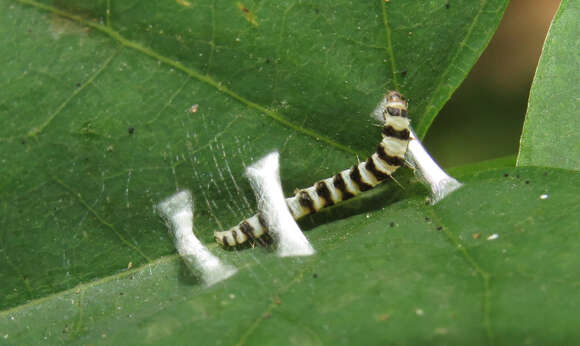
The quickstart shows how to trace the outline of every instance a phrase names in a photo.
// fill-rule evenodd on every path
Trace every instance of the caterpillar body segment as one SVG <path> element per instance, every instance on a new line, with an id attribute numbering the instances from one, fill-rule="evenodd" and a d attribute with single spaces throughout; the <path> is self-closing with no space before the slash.
<path id="1" fill-rule="evenodd" d="M 268 230 L 264 219 L 261 214 L 257 214 L 244 220 L 237 225 L 226 231 L 218 231 L 214 232 L 214 237 L 219 244 L 223 246 L 234 246 L 242 244 L 248 241 L 260 243 L 258 244 L 265 246 L 271 243 L 272 241 L 271 237 L 267 234 Z"/>
<path id="2" fill-rule="evenodd" d="M 383 109 L 384 125 L 382 131 L 382 139 L 377 148 L 376 152 L 366 160 L 338 173 L 332 177 L 316 182 L 313 186 L 303 189 L 297 190 L 293 197 L 286 198 L 286 203 L 292 216 L 296 220 L 325 208 L 349 199 L 363 192 L 373 188 L 388 178 L 401 166 L 405 163 L 404 158 L 410 138 L 410 122 L 407 116 L 407 104 L 403 97 L 396 91 L 391 91 L 385 96 L 386 101 Z M 230 230 L 214 232 L 215 239 L 221 246 L 228 247 L 240 245 L 250 241 L 265 245 L 273 241 L 268 233 L 267 221 L 261 215 L 257 214 L 241 222 Z"/>

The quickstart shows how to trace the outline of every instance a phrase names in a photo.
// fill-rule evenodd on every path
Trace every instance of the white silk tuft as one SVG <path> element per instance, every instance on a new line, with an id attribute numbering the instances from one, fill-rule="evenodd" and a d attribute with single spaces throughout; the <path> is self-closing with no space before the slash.
<path id="1" fill-rule="evenodd" d="M 277 244 L 277 252 L 280 257 L 293 256 L 306 256 L 315 254 L 314 249 L 302 232 L 289 211 L 282 189 L 279 172 L 279 152 L 272 152 L 246 169 L 246 175 L 250 181 L 258 202 L 258 207 L 261 213 L 264 217 L 268 228 Z"/>
<path id="2" fill-rule="evenodd" d="M 219 258 L 212 254 L 198 239 L 193 232 L 193 203 L 190 191 L 184 190 L 175 194 L 158 204 L 158 209 L 166 221 L 178 252 L 189 268 L 199 277 L 206 286 L 210 286 L 218 282 L 228 278 L 236 273 L 237 269 L 230 265 L 222 263 Z"/>

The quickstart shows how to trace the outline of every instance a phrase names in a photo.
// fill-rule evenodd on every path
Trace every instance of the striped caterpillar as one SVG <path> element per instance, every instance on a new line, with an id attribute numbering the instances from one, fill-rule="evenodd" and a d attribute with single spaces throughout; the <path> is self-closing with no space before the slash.
<path id="1" fill-rule="evenodd" d="M 329 178 L 316 182 L 313 186 L 296 191 L 295 195 L 286 199 L 286 203 L 293 218 L 297 220 L 307 215 L 317 212 L 323 208 L 345 201 L 363 192 L 371 189 L 392 175 L 398 168 L 404 164 L 404 158 L 410 138 L 409 120 L 407 116 L 407 104 L 404 98 L 396 91 L 389 91 L 386 96 L 386 104 L 382 111 L 384 119 L 384 125 L 382 131 L 382 140 L 377 147 L 377 151 L 366 160 Z M 258 243 L 262 245 L 267 245 L 273 241 L 268 233 L 267 222 L 261 214 L 256 214 L 228 230 L 224 231 L 215 231 L 214 236 L 217 242 L 224 247 L 230 247 L 240 245 L 249 241 Z"/>

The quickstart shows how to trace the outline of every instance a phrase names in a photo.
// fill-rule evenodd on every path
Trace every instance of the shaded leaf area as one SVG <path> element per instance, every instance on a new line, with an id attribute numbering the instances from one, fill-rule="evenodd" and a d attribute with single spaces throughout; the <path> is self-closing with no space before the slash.
<path id="1" fill-rule="evenodd" d="M 484 171 L 502 168 L 510 168 L 515 166 L 516 156 L 512 155 L 513 156 L 506 156 L 498 158 L 491 160 L 483 161 L 467 165 L 455 167 L 449 169 L 449 173 L 453 176 L 463 176 L 472 174 L 475 172 L 482 172 Z"/>
<path id="2" fill-rule="evenodd" d="M 518 161 L 518 166 L 544 166 L 580 170 L 580 127 L 578 121 L 580 114 L 580 58 L 578 53 L 580 49 L 580 30 L 577 19 L 580 15 L 580 4 L 576 1 L 563 0 L 550 28 L 530 93 L 528 109 L 521 139 Z"/>
<path id="3" fill-rule="evenodd" d="M 200 340 L 212 344 L 425 344 L 446 345 L 485 344 L 508 345 L 523 343 L 532 345 L 567 344 L 579 338 L 575 314 L 579 297 L 578 243 L 580 174 L 570 171 L 536 168 L 505 168 L 463 176 L 465 186 L 434 207 L 425 205 L 423 196 L 418 195 L 377 210 L 322 225 L 307 235 L 317 249 L 317 254 L 311 257 L 282 259 L 263 249 L 229 252 L 214 248 L 215 254 L 240 268 L 240 272 L 230 279 L 209 288 L 202 288 L 176 256 L 163 257 L 147 265 L 0 313 L 0 331 L 8 343 L 27 344 L 41 341 L 49 343 L 174 344 Z"/>
<path id="4" fill-rule="evenodd" d="M 274 3 L 140 2 L 78 1 L 34 2 L 0 1 L 0 119 L 0 154 L 2 166 L 0 173 L 0 306 L 7 308 L 138 266 L 175 252 L 163 224 L 154 211 L 154 205 L 178 189 L 189 188 L 195 197 L 197 234 L 205 242 L 212 242 L 212 230 L 229 227 L 255 212 L 253 193 L 243 175 L 243 168 L 270 150 L 281 150 L 282 177 L 287 194 L 347 167 L 374 150 L 381 134 L 368 115 L 386 89 L 399 88 L 411 99 L 411 112 L 421 134 L 480 54 L 501 17 L 506 0 L 456 1 L 448 9 L 443 1 L 332 3 L 309 6 L 297 1 Z"/>

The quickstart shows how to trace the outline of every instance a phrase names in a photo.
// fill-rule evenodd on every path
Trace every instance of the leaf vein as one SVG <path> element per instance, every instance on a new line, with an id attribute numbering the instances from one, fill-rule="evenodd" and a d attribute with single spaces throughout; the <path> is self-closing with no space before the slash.
<path id="1" fill-rule="evenodd" d="M 393 79 L 393 83 L 396 90 L 399 90 L 399 86 L 396 71 L 397 71 L 396 67 L 396 63 L 392 43 L 391 33 L 391 29 L 389 24 L 385 1 L 379 0 L 381 4 L 382 13 L 383 21 L 385 27 L 385 31 L 387 44 L 386 48 L 391 64 L 391 68 Z"/>
<path id="2" fill-rule="evenodd" d="M 51 177 L 54 181 L 60 185 L 72 195 L 76 197 L 81 204 L 103 225 L 111 230 L 124 244 L 138 253 L 148 261 L 152 260 L 139 248 L 135 245 L 130 242 L 118 231 L 114 225 L 106 220 L 95 211 L 84 199 L 80 193 L 76 192 L 73 188 L 69 186 L 61 180 L 51 175 Z"/>
<path id="3" fill-rule="evenodd" d="M 28 132 L 27 137 L 35 137 L 42 133 L 62 111 L 67 105 L 89 85 L 93 83 L 94 81 L 109 65 L 118 52 L 118 49 L 110 56 L 106 60 L 103 65 L 96 70 L 89 78 L 88 80 L 75 89 L 69 97 L 63 102 L 59 106 L 41 125 L 37 127 L 32 129 Z"/>
<path id="4" fill-rule="evenodd" d="M 279 295 L 287 291 L 294 285 L 302 281 L 303 275 L 306 269 L 301 270 L 297 276 L 285 286 L 280 289 L 272 298 L 271 302 L 266 308 L 263 313 L 258 316 L 251 325 L 247 328 L 245 333 L 241 336 L 239 340 L 236 344 L 236 346 L 241 346 L 245 344 L 247 340 L 255 331 L 261 324 L 264 320 L 266 316 L 272 312 L 278 305 L 277 298 L 279 298 Z"/>
<path id="5" fill-rule="evenodd" d="M 143 271 L 147 268 L 167 262 L 171 262 L 180 260 L 180 257 L 177 253 L 172 255 L 164 256 L 135 268 L 111 275 L 92 281 L 80 284 L 71 288 L 48 295 L 5 310 L 0 311 L 0 317 L 3 318 L 8 315 L 27 309 L 51 300 L 60 298 L 72 293 L 85 291 L 90 288 L 96 287 L 103 284 L 130 276 Z"/>
<path id="6" fill-rule="evenodd" d="M 490 282 L 491 278 L 491 274 L 484 269 L 471 255 L 467 250 L 466 246 L 453 234 L 449 231 L 447 227 L 442 227 L 441 231 L 456 248 L 471 267 L 475 270 L 482 281 L 483 288 L 482 303 L 482 311 L 483 323 L 487 339 L 488 345 L 494 345 L 494 333 L 491 324 L 490 307 L 491 309 L 491 287 Z M 440 217 L 431 209 L 426 209 L 432 220 L 437 220 L 439 225 L 444 225 L 444 224 Z"/>
<path id="7" fill-rule="evenodd" d="M 192 68 L 187 67 L 181 63 L 126 38 L 116 31 L 104 25 L 84 19 L 77 15 L 31 0 L 17 0 L 18 2 L 42 9 L 44 10 L 93 28 L 109 36 L 123 46 L 130 48 L 178 70 L 194 78 L 215 88 L 222 93 L 234 99 L 252 109 L 259 111 L 272 119 L 293 130 L 302 134 L 316 139 L 338 149 L 355 155 L 358 154 L 355 150 L 315 131 L 298 125 L 280 115 L 276 112 L 252 101 L 238 94 L 213 78 L 209 75 L 203 74 Z"/>
<path id="8" fill-rule="evenodd" d="M 146 125 L 151 125 L 157 121 L 162 115 L 165 110 L 172 104 L 174 99 L 181 93 L 190 80 L 190 78 L 187 78 L 182 84 L 182 85 L 173 92 L 170 96 L 168 100 L 152 119 L 151 119 L 144 124 Z"/>

